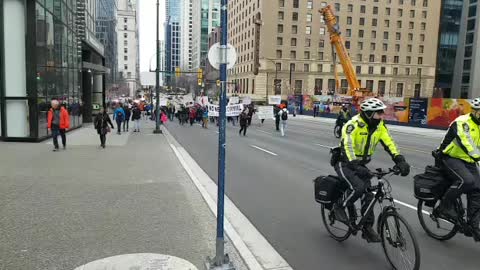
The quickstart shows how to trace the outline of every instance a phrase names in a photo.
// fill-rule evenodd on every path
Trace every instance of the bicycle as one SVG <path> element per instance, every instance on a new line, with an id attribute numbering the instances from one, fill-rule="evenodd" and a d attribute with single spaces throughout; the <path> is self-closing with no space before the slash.
<path id="1" fill-rule="evenodd" d="M 425 232 L 431 237 L 438 240 L 443 241 L 451 239 L 458 233 L 464 234 L 467 237 L 473 237 L 476 242 L 480 241 L 480 236 L 475 237 L 474 234 L 473 229 L 470 224 L 468 224 L 466 216 L 466 210 L 460 196 L 454 203 L 455 210 L 459 216 L 454 220 L 447 220 L 437 217 L 437 216 L 434 210 L 439 206 L 440 200 L 431 201 L 419 200 L 417 206 L 417 215 L 421 225 Z"/>
<path id="2" fill-rule="evenodd" d="M 398 176 L 399 172 L 397 168 L 392 168 L 386 171 L 378 169 L 370 174 L 378 179 L 378 184 L 367 189 L 368 192 L 375 192 L 374 200 L 370 204 L 358 223 L 355 223 L 357 219 L 355 205 L 350 205 L 347 212 L 350 222 L 350 224 L 343 223 L 335 219 L 334 207 L 330 210 L 326 208 L 324 204 L 321 205 L 322 219 L 327 231 L 334 240 L 341 242 L 347 240 L 352 234 L 355 235 L 362 230 L 368 216 L 373 210 L 375 206 L 378 202 L 382 210 L 377 219 L 377 232 L 379 232 L 381 239 L 382 247 L 389 263 L 395 269 L 409 269 L 418 270 L 420 266 L 420 253 L 417 241 L 410 226 L 402 216 L 398 213 L 394 199 L 391 194 L 392 189 L 390 183 L 384 177 L 395 174 Z M 405 257 L 404 253 L 409 251 L 409 248 L 413 248 L 413 258 Z M 346 195 L 344 191 L 343 196 L 335 203 L 342 203 Z M 401 253 L 396 256 L 392 254 L 396 249 Z M 401 258 L 401 262 L 394 262 L 394 258 Z M 387 201 L 389 205 L 383 206 L 383 201 Z M 339 228 L 335 226 L 344 226 L 344 228 Z M 408 242 L 406 236 L 412 241 Z M 333 230 L 339 230 L 338 234 Z M 393 248 L 390 252 L 389 247 Z"/>

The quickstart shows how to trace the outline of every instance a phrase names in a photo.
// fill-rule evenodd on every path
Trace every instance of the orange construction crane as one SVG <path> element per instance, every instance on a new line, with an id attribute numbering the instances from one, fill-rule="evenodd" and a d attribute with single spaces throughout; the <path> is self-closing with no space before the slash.
<path id="1" fill-rule="evenodd" d="M 334 64 L 334 71 L 337 88 L 339 88 L 339 81 L 337 72 L 336 67 L 336 62 L 334 50 L 336 50 L 338 57 L 343 68 L 344 73 L 349 85 L 349 90 L 348 94 L 354 98 L 354 104 L 359 97 L 365 96 L 369 96 L 373 95 L 371 91 L 365 88 L 361 88 L 357 78 L 357 76 L 348 53 L 345 47 L 344 42 L 341 36 L 340 28 L 337 22 L 336 18 L 330 5 L 328 5 L 319 11 L 323 16 L 329 32 L 330 36 L 330 42 L 332 46 L 332 52 Z"/>

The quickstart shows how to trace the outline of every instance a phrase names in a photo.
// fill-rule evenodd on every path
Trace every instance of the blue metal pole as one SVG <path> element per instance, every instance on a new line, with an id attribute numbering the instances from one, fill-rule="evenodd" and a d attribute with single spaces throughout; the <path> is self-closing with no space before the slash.
<path id="1" fill-rule="evenodd" d="M 226 62 L 227 60 L 227 42 L 228 38 L 227 23 L 227 10 L 228 0 L 221 0 L 221 39 L 220 44 L 222 49 L 221 51 L 222 55 L 221 58 L 223 63 L 220 66 L 220 72 L 221 90 L 220 97 L 219 128 L 218 168 L 218 188 L 217 221 L 217 229 L 216 258 L 215 262 L 218 267 L 224 264 L 224 203 L 225 181 L 225 170 L 226 148 L 225 150 L 226 142 L 226 112 L 227 66 Z"/>

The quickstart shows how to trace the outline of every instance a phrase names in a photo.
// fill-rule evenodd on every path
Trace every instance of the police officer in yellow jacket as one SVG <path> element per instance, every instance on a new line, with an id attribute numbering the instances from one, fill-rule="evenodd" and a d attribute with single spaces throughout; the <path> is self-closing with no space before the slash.
<path id="1" fill-rule="evenodd" d="M 349 205 L 349 211 L 352 216 L 352 206 L 356 200 L 362 197 L 362 212 L 363 214 L 374 197 L 372 193 L 365 190 L 371 186 L 371 175 L 369 170 L 365 165 L 370 162 L 372 156 L 378 143 L 381 143 L 392 158 L 399 170 L 402 176 L 407 176 L 410 171 L 410 167 L 398 150 L 383 121 L 385 105 L 382 101 L 376 98 L 369 98 L 361 103 L 360 107 L 361 112 L 345 124 L 342 130 L 342 134 L 340 146 L 342 150 L 342 156 L 339 162 L 334 167 L 340 178 L 346 182 L 350 192 L 342 205 L 335 205 L 334 210 L 336 218 L 340 221 L 347 223 L 349 222 L 344 208 Z M 367 218 L 363 232 L 363 237 L 370 242 L 379 242 L 381 239 L 372 227 L 374 222 L 374 216 L 373 211 Z"/>
<path id="2" fill-rule="evenodd" d="M 453 204 L 458 197 L 463 193 L 467 193 L 468 204 L 467 211 L 469 223 L 474 230 L 476 240 L 480 240 L 480 176 L 477 163 L 480 159 L 480 97 L 470 101 L 472 109 L 472 113 L 460 116 L 452 122 L 438 150 L 441 151 L 441 159 L 450 179 L 453 181 L 451 186 L 445 194 L 439 206 L 434 212 L 441 217 L 450 220 L 456 220 L 458 215 L 454 209 Z"/>

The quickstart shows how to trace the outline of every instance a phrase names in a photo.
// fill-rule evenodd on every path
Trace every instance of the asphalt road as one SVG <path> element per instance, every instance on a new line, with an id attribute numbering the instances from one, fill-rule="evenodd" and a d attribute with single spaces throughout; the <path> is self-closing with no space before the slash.
<path id="1" fill-rule="evenodd" d="M 262 127 L 255 121 L 248 130 L 247 137 L 238 136 L 239 126 L 233 127 L 229 122 L 227 132 L 227 160 L 226 187 L 228 196 L 294 269 L 299 270 L 328 269 L 391 269 L 386 259 L 380 244 L 369 244 L 359 236 L 351 238 L 345 242 L 339 243 L 329 237 L 322 223 L 319 205 L 314 201 L 312 179 L 323 174 L 336 174 L 329 164 L 329 147 L 338 144 L 338 140 L 333 135 L 333 124 L 316 122 L 289 117 L 286 137 L 281 137 L 274 127 L 274 121 L 268 119 Z M 480 243 L 474 243 L 473 239 L 458 235 L 448 242 L 440 242 L 430 238 L 426 235 L 420 225 L 415 210 L 399 205 L 401 213 L 407 220 L 415 232 L 420 245 L 422 262 L 421 269 L 449 270 L 454 269 L 470 270 L 479 269 L 480 261 Z M 405 178 L 395 176 L 391 178 L 394 196 L 398 200 L 416 207 L 417 201 L 413 196 L 413 175 L 420 172 L 433 161 L 430 153 L 440 142 L 439 138 L 392 131 L 392 135 L 403 153 L 413 168 L 410 176 Z M 167 128 L 212 179 L 217 180 L 217 167 L 218 133 L 216 127 L 211 125 L 209 129 L 203 129 L 199 126 L 181 126 L 176 122 L 168 124 Z M 380 146 L 369 168 L 389 168 L 394 164 Z"/>

